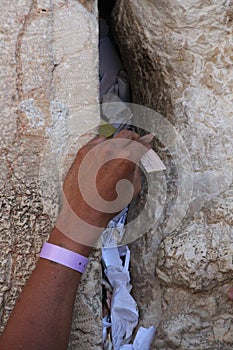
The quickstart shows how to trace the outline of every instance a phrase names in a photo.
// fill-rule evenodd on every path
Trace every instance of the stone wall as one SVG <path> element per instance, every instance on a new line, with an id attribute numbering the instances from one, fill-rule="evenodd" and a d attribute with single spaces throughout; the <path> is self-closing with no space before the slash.
<path id="1" fill-rule="evenodd" d="M 191 158 L 192 168 L 193 194 L 189 204 L 189 209 L 180 226 L 168 234 L 162 225 L 153 229 L 146 235 L 131 245 L 132 256 L 131 263 L 133 293 L 139 305 L 141 325 L 148 326 L 153 323 L 158 326 L 157 336 L 153 344 L 153 349 L 193 349 L 230 350 L 233 345 L 233 306 L 225 294 L 232 283 L 233 271 L 232 259 L 233 251 L 233 223 L 232 219 L 233 201 L 232 173 L 233 165 L 232 148 L 233 72 L 232 37 L 233 1 L 221 1 L 145 0 L 117 0 L 113 16 L 115 35 L 131 80 L 133 97 L 133 102 L 153 108 L 173 124 L 184 141 Z M 166 177 L 169 189 L 168 198 L 170 208 L 174 205 L 177 187 L 177 179 L 163 147 L 155 142 L 156 149 L 167 164 Z M 147 129 L 152 131 L 155 121 L 151 120 Z M 168 212 L 165 207 L 164 218 Z"/>
<path id="2" fill-rule="evenodd" d="M 85 112 L 85 108 L 98 102 L 98 36 L 97 5 L 95 0 L 88 1 L 62 0 L 51 1 L 47 0 L 37 0 L 8 1 L 2 0 L 0 18 L 1 26 L 0 36 L 1 54 L 0 70 L 1 78 L 0 151 L 1 155 L 0 176 L 0 247 L 1 251 L 0 274 L 1 330 L 3 328 L 19 294 L 34 266 L 43 241 L 48 237 L 59 208 L 60 168 L 63 176 L 74 155 L 84 141 L 76 138 L 81 135 L 98 120 L 98 113 Z M 102 337 L 101 308 L 101 275 L 98 252 L 94 252 L 88 269 L 84 276 L 77 298 L 71 335 L 70 348 L 95 349 L 101 348 Z M 89 138 L 95 133 L 91 130 L 85 138 Z"/>
<path id="3" fill-rule="evenodd" d="M 152 349 L 192 349 L 231 350 L 233 343 L 233 306 L 226 296 L 233 274 L 232 258 L 233 250 L 232 228 L 233 222 L 232 151 L 232 111 L 233 107 L 232 32 L 233 6 L 231 0 L 215 2 L 206 1 L 158 0 L 118 0 L 113 15 L 115 32 L 131 81 L 134 102 L 153 108 L 171 122 L 183 139 L 191 157 L 193 172 L 193 194 L 188 211 L 180 226 L 168 235 L 163 226 L 155 228 L 131 245 L 133 294 L 139 304 L 141 325 L 148 326 L 154 324 L 159 327 Z M 0 69 L 2 88 L 1 98 L 0 167 L 0 247 L 1 251 L 0 274 L 1 330 L 3 328 L 18 296 L 36 262 L 42 243 L 48 236 L 58 211 L 61 180 L 76 151 L 95 131 L 88 131 L 97 121 L 98 110 L 92 107 L 98 100 L 98 31 L 96 1 L 34 0 L 10 1 L 2 0 L 0 13 L 1 29 L 0 34 L 1 56 Z M 95 349 L 102 348 L 101 295 L 99 253 L 95 251 L 77 296 L 69 348 Z M 168 203 L 163 214 L 165 219 L 176 198 L 177 181 L 171 160 L 159 144 L 153 144 L 167 165 Z M 153 128 L 152 119 L 148 129 Z M 77 138 L 85 133 L 86 137 Z"/>

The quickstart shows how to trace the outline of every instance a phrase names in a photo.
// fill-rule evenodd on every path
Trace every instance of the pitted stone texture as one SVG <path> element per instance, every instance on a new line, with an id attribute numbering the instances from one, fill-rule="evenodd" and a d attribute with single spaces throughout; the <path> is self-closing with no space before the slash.
<path id="1" fill-rule="evenodd" d="M 83 112 L 83 107 L 98 101 L 98 23 L 96 13 L 96 1 L 89 1 L 89 11 L 77 1 L 22 0 L 24 1 L 2 1 L 0 15 L 1 27 L 0 38 L 1 54 L 0 71 L 2 92 L 0 97 L 1 109 L 0 152 L 1 157 L 0 172 L 0 229 L 1 233 L 0 246 L 1 251 L 0 274 L 1 330 L 3 329 L 16 300 L 35 265 L 43 242 L 47 239 L 59 209 L 61 180 L 60 169 L 63 176 L 78 149 L 84 143 L 76 137 L 81 135 L 90 123 L 90 127 L 98 122 L 98 108 L 92 113 Z M 99 262 L 99 253 L 95 251 L 80 288 L 75 310 L 70 346 L 73 349 L 98 349 L 102 339 L 101 304 L 101 270 Z M 44 159 L 50 160 L 49 155 L 58 162 L 53 163 L 52 175 L 48 170 L 46 177 L 42 170 Z M 85 139 L 90 139 L 96 132 L 90 131 Z"/>
<path id="2" fill-rule="evenodd" d="M 231 133 L 232 119 L 233 98 L 231 93 L 232 89 L 233 73 L 231 69 L 233 58 L 229 51 L 232 47 L 232 27 L 229 13 L 232 9 L 233 5 L 231 1 L 222 1 L 217 4 L 202 1 L 190 2 L 168 0 L 164 2 L 142 1 L 122 1 L 117 2 L 114 19 L 116 36 L 132 80 L 132 88 L 134 101 L 153 108 L 172 121 L 184 139 L 192 157 L 193 166 L 195 173 L 195 200 L 200 206 L 205 198 L 227 189 L 232 180 L 232 164 L 233 160 L 231 151 L 232 141 Z"/>
<path id="3" fill-rule="evenodd" d="M 227 292 L 231 285 L 233 270 L 233 243 L 232 226 L 229 219 L 229 214 L 232 210 L 232 201 L 228 201 L 232 195 L 232 188 L 206 204 L 199 213 L 194 216 L 190 223 L 187 218 L 179 232 L 164 239 L 158 248 L 156 274 L 159 279 L 162 292 L 162 301 L 163 319 L 159 326 L 158 337 L 155 349 L 165 348 L 192 349 L 228 349 L 232 347 L 233 340 L 231 331 L 233 314 L 233 305 L 227 298 Z M 190 323 L 190 328 L 185 326 Z M 216 212 L 216 217 L 212 214 Z"/>
<path id="4" fill-rule="evenodd" d="M 186 287 L 193 291 L 197 292 L 209 290 L 231 279 L 233 272 L 232 255 L 233 257 L 233 228 L 223 223 L 213 224 L 209 226 L 204 223 L 199 223 L 193 222 L 180 234 L 173 237 L 167 237 L 160 245 L 157 268 L 157 272 L 158 278 L 168 286 Z"/>
<path id="5" fill-rule="evenodd" d="M 40 195 L 38 193 L 38 188 L 36 184 L 28 181 L 27 184 L 18 183 L 13 187 L 10 183 L 1 191 L 0 210 L 1 256 L 1 284 L 0 282 L 1 289 L 0 293 L 1 297 L 1 327 L 3 327 L 8 317 L 21 290 L 35 265 L 36 260 L 42 244 L 46 240 L 51 229 L 51 221 L 43 211 Z"/>
<path id="6" fill-rule="evenodd" d="M 102 293 L 101 274 L 101 250 L 95 250 L 89 260 L 89 265 L 84 274 L 82 279 L 83 283 L 81 283 L 77 296 L 73 317 L 69 349 L 79 349 L 80 347 L 85 350 L 92 349 L 102 349 L 102 309 L 100 306 L 100 297 Z"/>
<path id="7" fill-rule="evenodd" d="M 228 282 L 209 292 L 203 293 L 196 293 L 190 294 L 189 290 L 184 290 L 174 287 L 164 287 L 163 292 L 162 308 L 165 316 L 157 329 L 156 349 L 204 349 L 222 349 L 231 349 L 232 345 L 232 319 L 233 305 L 226 297 L 226 292 L 229 288 L 231 284 Z"/>
<path id="8" fill-rule="evenodd" d="M 205 350 L 230 350 L 232 346 L 232 318 L 230 314 L 225 314 L 218 317 L 218 320 L 213 320 L 211 323 L 202 321 L 199 315 L 189 316 L 184 315 L 172 315 L 170 320 L 161 323 L 162 331 L 158 328 L 157 348 L 165 350 L 166 349 L 181 349 L 183 350 L 188 349 L 192 350 L 196 349 Z M 163 337 L 167 339 L 166 343 L 161 341 L 160 337 Z"/>
<path id="9" fill-rule="evenodd" d="M 220 196 L 214 197 L 208 204 L 207 203 L 203 209 L 203 210 L 207 218 L 208 225 L 209 224 L 214 224 L 222 221 L 226 224 L 230 226 L 233 226 L 233 190 L 232 185 L 229 190 L 225 192 L 223 192 Z"/>
<path id="10" fill-rule="evenodd" d="M 232 118 L 233 102 L 232 89 L 233 75 L 232 36 L 233 32 L 232 21 L 233 5 L 232 1 L 221 1 L 217 3 L 206 1 L 167 0 L 163 1 L 141 0 L 118 0 L 116 4 L 113 17 L 115 35 L 131 80 L 133 102 L 153 108 L 171 122 L 183 139 L 191 158 L 193 173 L 188 180 L 193 182 L 193 193 L 189 209 L 181 225 L 172 234 L 156 228 L 132 245 L 131 270 L 135 296 L 141 310 L 140 323 L 148 325 L 151 321 L 160 326 L 151 349 L 223 349 L 230 349 L 233 345 L 231 322 L 233 315 L 232 305 L 225 297 L 233 276 L 232 265 L 233 245 L 232 232 L 232 187 L 231 190 L 233 164 L 232 149 Z M 178 184 L 175 172 L 167 161 L 166 177 L 168 186 L 167 201 L 163 219 L 166 220 L 169 212 L 175 204 Z M 147 124 L 147 131 L 154 131 L 155 120 L 151 119 Z M 166 160 L 166 147 L 160 147 L 160 156 Z M 187 187 L 183 184 L 184 194 Z M 140 255 L 142 262 L 137 262 Z M 178 154 L 182 161 L 183 155 Z"/>

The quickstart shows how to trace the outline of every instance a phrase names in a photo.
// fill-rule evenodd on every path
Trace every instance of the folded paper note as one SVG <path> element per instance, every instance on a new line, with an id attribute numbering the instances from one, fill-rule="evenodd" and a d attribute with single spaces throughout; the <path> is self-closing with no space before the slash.
<path id="1" fill-rule="evenodd" d="M 135 328 L 138 322 L 138 310 L 137 305 L 130 293 L 132 287 L 130 283 L 129 265 L 130 255 L 130 251 L 126 245 L 122 247 L 106 248 L 102 248 L 102 255 L 103 263 L 105 268 L 104 271 L 107 278 L 113 288 L 113 293 L 111 303 L 111 327 L 112 331 L 111 333 L 114 350 L 119 350 L 122 345 L 130 342 L 134 328 Z M 123 262 L 121 258 L 125 261 Z"/>
<path id="2" fill-rule="evenodd" d="M 130 344 L 128 344 L 121 346 L 120 350 L 149 350 L 151 349 L 151 345 L 155 334 L 156 328 L 153 326 L 152 326 L 148 328 L 140 327 L 139 328 L 137 332 L 136 336 L 132 345 Z"/>
<path id="3" fill-rule="evenodd" d="M 149 151 L 144 154 L 141 158 L 141 162 L 147 172 L 149 173 L 157 171 L 161 171 L 166 169 L 165 165 L 163 163 L 157 154 L 151 149 Z"/>

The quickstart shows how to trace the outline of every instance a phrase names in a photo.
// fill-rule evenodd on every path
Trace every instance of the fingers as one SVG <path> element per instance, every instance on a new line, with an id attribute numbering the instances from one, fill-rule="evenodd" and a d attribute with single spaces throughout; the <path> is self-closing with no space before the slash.
<path id="1" fill-rule="evenodd" d="M 128 130 L 123 130 L 114 138 L 122 138 L 127 139 L 130 141 L 125 143 L 124 142 L 124 147 L 127 147 L 127 150 L 131 151 L 130 150 L 129 147 L 132 148 L 131 152 L 132 151 L 136 152 L 135 143 L 131 142 L 133 141 L 136 141 L 147 148 L 148 150 L 152 148 L 151 147 L 149 143 L 138 135 L 138 134 L 132 131 Z M 140 152 L 139 157 L 143 155 L 146 152 Z"/>
<path id="2" fill-rule="evenodd" d="M 88 142 L 82 147 L 79 150 L 76 156 L 75 162 L 80 158 L 84 158 L 87 153 L 95 146 L 101 143 L 103 143 L 106 139 L 106 137 L 102 136 L 96 136 Z"/>
<path id="3" fill-rule="evenodd" d="M 128 140 L 128 142 L 125 141 L 124 143 L 124 147 L 128 147 L 126 146 L 133 140 L 135 141 L 139 139 L 140 136 L 136 133 L 132 131 L 128 130 L 124 130 L 120 131 L 114 138 L 116 139 L 121 138 Z"/>
<path id="4" fill-rule="evenodd" d="M 139 164 L 141 158 L 147 151 L 147 150 L 151 148 L 147 142 L 140 140 L 140 136 L 136 133 L 132 131 L 128 130 L 123 130 L 112 140 L 119 140 L 117 144 L 113 142 L 113 146 L 110 140 L 108 140 L 103 136 L 99 136 L 95 137 L 79 150 L 76 160 L 81 161 L 86 155 L 89 151 L 99 145 L 103 144 L 103 148 L 98 148 L 98 154 L 101 150 L 102 157 L 106 152 L 107 149 L 107 154 L 112 154 L 113 158 L 118 154 L 118 157 L 129 160 L 135 163 L 135 164 Z M 77 166 L 80 164 L 77 162 Z"/>
<path id="5" fill-rule="evenodd" d="M 113 138 L 121 138 L 128 139 L 129 141 L 129 142 L 123 144 L 125 148 L 126 147 L 131 143 L 131 141 L 136 141 L 140 143 L 146 147 L 148 149 L 152 148 L 151 147 L 147 141 L 142 138 L 136 133 L 132 131 L 128 130 L 122 130 Z M 96 145 L 105 141 L 107 138 L 103 136 L 97 136 L 95 137 L 86 144 L 88 145 Z"/>
<path id="6" fill-rule="evenodd" d="M 138 165 L 141 158 L 150 148 L 150 147 L 151 146 L 146 143 L 134 141 L 131 140 L 131 141 L 127 146 L 123 147 L 119 150 L 119 157 L 130 160 L 131 161 Z"/>
<path id="7" fill-rule="evenodd" d="M 155 136 L 152 134 L 147 134 L 145 135 L 141 137 L 140 136 L 140 141 L 143 141 L 149 143 L 152 141 Z"/>
<path id="8" fill-rule="evenodd" d="M 150 134 L 143 137 L 132 131 L 128 130 L 122 130 L 113 138 L 125 138 L 125 139 L 137 141 L 144 145 L 149 149 L 150 147 L 149 142 L 151 141 L 151 137 L 153 137 L 155 136 Z M 107 138 L 104 136 L 95 136 L 94 138 L 90 140 L 87 144 L 98 144 L 106 140 Z"/>
<path id="9" fill-rule="evenodd" d="M 120 131 L 116 136 L 113 137 L 116 138 L 125 138 L 131 140 L 136 140 L 140 138 L 140 136 L 136 133 L 132 131 L 128 130 L 124 130 Z"/>
<path id="10" fill-rule="evenodd" d="M 145 141 L 139 140 L 137 141 L 144 146 L 149 150 L 151 149 L 151 148 L 150 144 Z"/>

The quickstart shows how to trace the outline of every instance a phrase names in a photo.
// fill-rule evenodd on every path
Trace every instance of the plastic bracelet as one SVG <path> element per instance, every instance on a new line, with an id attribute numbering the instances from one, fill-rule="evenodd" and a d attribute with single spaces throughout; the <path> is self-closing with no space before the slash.
<path id="1" fill-rule="evenodd" d="M 53 244 L 47 242 L 43 244 L 43 246 L 40 255 L 41 258 L 44 258 L 49 260 L 60 264 L 70 268 L 81 273 L 83 273 L 84 272 L 89 260 L 85 257 L 77 253 L 73 252 L 69 250 Z"/>

